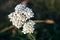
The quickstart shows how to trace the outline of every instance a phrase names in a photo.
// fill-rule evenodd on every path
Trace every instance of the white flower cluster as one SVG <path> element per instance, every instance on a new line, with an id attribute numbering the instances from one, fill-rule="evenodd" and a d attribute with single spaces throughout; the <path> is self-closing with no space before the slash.
<path id="1" fill-rule="evenodd" d="M 28 21 L 28 22 L 24 24 L 23 29 L 23 31 L 22 31 L 24 34 L 29 33 L 33 33 L 34 29 L 33 26 L 36 24 L 31 20 Z"/>
<path id="2" fill-rule="evenodd" d="M 22 31 L 24 34 L 29 33 L 33 33 L 34 29 L 34 27 L 33 27 L 35 23 L 31 20 L 27 21 L 29 19 L 35 16 L 34 15 L 34 14 L 30 8 L 26 7 L 23 5 L 20 4 L 15 7 L 15 12 L 13 12 L 7 16 L 11 19 L 10 20 L 15 27 L 19 29 L 19 28 L 23 27 L 23 30 Z"/>
<path id="3" fill-rule="evenodd" d="M 20 15 L 15 13 L 15 12 L 12 13 L 7 16 L 11 19 L 10 20 L 14 26 L 18 28 L 18 29 L 22 26 L 23 22 L 21 20 Z"/>

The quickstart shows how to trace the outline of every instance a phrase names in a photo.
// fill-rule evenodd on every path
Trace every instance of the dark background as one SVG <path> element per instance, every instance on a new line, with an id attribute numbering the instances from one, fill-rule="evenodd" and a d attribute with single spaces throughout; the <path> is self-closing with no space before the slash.
<path id="1" fill-rule="evenodd" d="M 36 20 L 44 20 L 49 19 L 54 20 L 55 23 L 53 24 L 49 24 L 42 22 L 44 23 L 36 23 L 35 28 L 35 32 L 33 33 L 36 39 L 37 40 L 60 40 L 60 0 L 29 0 L 29 1 L 28 5 L 29 3 L 28 7 L 32 9 L 35 14 L 35 17 L 31 19 Z M 19 1 L 17 0 L 0 0 L 0 30 L 4 29 L 4 28 L 9 26 L 12 24 L 9 22 L 8 15 L 9 14 L 14 11 L 14 7 L 18 4 L 19 4 Z M 13 38 L 12 33 L 12 29 L 9 30 L 5 32 L 0 34 L 0 40 L 30 40 L 29 37 L 18 32 L 16 28 L 16 32 L 17 31 L 15 36 Z M 21 1 L 22 0 L 20 0 L 20 1 Z"/>

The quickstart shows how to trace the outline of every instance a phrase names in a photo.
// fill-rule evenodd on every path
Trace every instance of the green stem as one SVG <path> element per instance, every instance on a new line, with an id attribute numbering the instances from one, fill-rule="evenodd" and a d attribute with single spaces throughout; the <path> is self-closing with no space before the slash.
<path id="1" fill-rule="evenodd" d="M 28 37 L 32 40 L 36 40 L 34 36 L 32 34 L 28 34 Z"/>

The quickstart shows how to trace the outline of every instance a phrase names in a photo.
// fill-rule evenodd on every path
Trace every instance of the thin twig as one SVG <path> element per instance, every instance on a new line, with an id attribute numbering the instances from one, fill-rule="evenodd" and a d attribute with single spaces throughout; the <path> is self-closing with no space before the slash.
<path id="1" fill-rule="evenodd" d="M 13 26 L 9 26 L 11 27 L 7 27 L 1 30 L 0 29 L 0 33 L 2 33 L 15 27 Z"/>
<path id="2" fill-rule="evenodd" d="M 37 23 L 38 22 L 42 23 L 40 22 L 46 22 L 43 20 L 35 20 L 33 21 Z"/>

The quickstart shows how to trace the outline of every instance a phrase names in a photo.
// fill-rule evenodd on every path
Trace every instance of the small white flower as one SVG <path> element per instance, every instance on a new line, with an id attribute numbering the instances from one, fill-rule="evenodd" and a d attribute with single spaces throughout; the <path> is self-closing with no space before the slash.
<path id="1" fill-rule="evenodd" d="M 9 14 L 8 17 L 11 18 L 13 17 L 13 13 L 15 12 L 13 12 Z"/>
<path id="2" fill-rule="evenodd" d="M 26 6 L 21 4 L 18 4 L 15 8 L 15 12 L 18 13 L 19 13 L 23 10 L 24 10 Z"/>
<path id="3" fill-rule="evenodd" d="M 10 20 L 14 26 L 15 26 L 19 29 L 23 24 L 22 20 L 21 22 L 22 19 L 20 15 L 21 14 L 19 14 L 13 13 L 9 14 L 8 18 L 9 16 Z M 19 18 L 20 18 L 20 19 L 19 20 Z"/>
<path id="4" fill-rule="evenodd" d="M 35 16 L 33 15 L 35 14 L 30 13 L 26 13 L 26 17 L 29 19 Z"/>
<path id="5" fill-rule="evenodd" d="M 28 33 L 33 33 L 34 29 L 34 27 L 33 27 L 35 23 L 31 20 L 28 21 L 28 22 L 24 24 L 22 32 L 25 34 Z"/>
<path id="6" fill-rule="evenodd" d="M 35 22 L 31 20 L 30 19 L 27 23 L 31 25 L 35 25 Z"/>
<path id="7" fill-rule="evenodd" d="M 23 23 L 24 22 L 18 21 L 12 21 L 12 23 L 15 27 L 19 29 L 20 28 L 22 27 Z"/>

